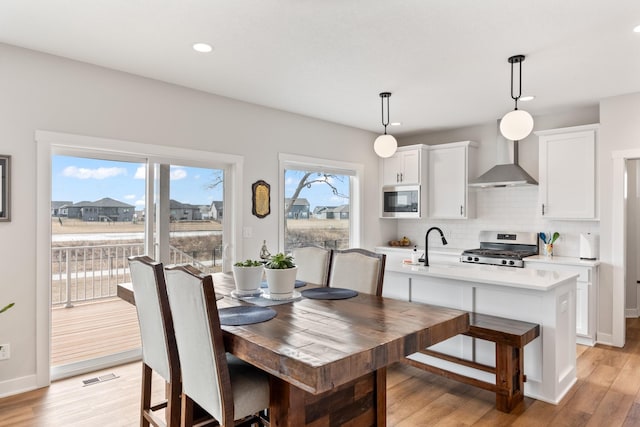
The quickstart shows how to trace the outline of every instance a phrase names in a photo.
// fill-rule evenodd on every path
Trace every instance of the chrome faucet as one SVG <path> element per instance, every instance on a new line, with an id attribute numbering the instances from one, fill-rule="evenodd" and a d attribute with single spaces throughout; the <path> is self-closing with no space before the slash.
<path id="1" fill-rule="evenodd" d="M 427 232 L 425 238 L 425 245 L 424 262 L 424 266 L 429 266 L 428 255 L 428 241 L 429 233 L 434 230 L 437 230 L 440 234 L 442 241 L 443 245 L 447 245 L 448 243 L 441 229 L 437 227 L 431 227 Z"/>

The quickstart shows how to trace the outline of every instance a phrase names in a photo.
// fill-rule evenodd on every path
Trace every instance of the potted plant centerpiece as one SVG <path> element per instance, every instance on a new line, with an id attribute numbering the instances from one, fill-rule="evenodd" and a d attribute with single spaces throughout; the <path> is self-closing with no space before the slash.
<path id="1" fill-rule="evenodd" d="M 260 289 L 263 275 L 264 267 L 263 263 L 249 259 L 243 262 L 238 262 L 233 265 L 233 272 L 237 294 L 243 296 L 254 295 L 260 293 Z"/>
<path id="2" fill-rule="evenodd" d="M 293 261 L 293 256 L 282 253 L 278 253 L 270 257 L 269 261 L 265 265 L 265 269 L 270 299 L 289 299 L 293 297 L 294 292 L 297 269 Z"/>

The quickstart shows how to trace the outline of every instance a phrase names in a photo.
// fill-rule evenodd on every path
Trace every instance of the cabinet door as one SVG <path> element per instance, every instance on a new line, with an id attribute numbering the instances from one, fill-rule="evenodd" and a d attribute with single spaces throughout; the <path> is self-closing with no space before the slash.
<path id="1" fill-rule="evenodd" d="M 413 150 L 411 151 L 407 151 L 402 153 L 402 161 L 401 184 L 420 184 L 420 155 L 418 150 Z"/>
<path id="2" fill-rule="evenodd" d="M 403 157 L 399 151 L 393 156 L 383 159 L 383 185 L 396 185 L 400 183 L 400 175 L 403 168 Z"/>
<path id="3" fill-rule="evenodd" d="M 539 145 L 540 159 L 540 184 L 539 188 L 540 200 L 540 212 L 545 218 L 574 219 L 588 219 L 596 217 L 595 204 L 596 181 L 595 170 L 595 129 L 583 131 L 541 136 Z"/>
<path id="4" fill-rule="evenodd" d="M 429 152 L 428 183 L 428 216 L 435 218 L 450 218 L 457 219 L 466 217 L 467 165 L 466 155 L 467 147 L 453 147 L 455 148 L 434 149 Z"/>
<path id="5" fill-rule="evenodd" d="M 414 150 L 399 151 L 393 156 L 383 160 L 383 185 L 412 184 L 420 184 L 420 153 L 418 149 Z"/>

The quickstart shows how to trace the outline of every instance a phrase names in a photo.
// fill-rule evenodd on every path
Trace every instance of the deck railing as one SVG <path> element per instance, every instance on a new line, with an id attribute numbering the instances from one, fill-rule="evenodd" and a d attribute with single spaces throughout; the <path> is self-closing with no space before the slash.
<path id="1" fill-rule="evenodd" d="M 67 307 L 72 307 L 74 302 L 83 302 L 116 296 L 117 284 L 130 282 L 128 263 L 128 257 L 144 254 L 143 244 L 139 243 L 133 244 L 97 245 L 52 248 L 52 258 L 51 299 L 52 305 L 59 305 L 63 304 Z M 170 257 L 171 263 L 179 264 L 184 263 L 191 264 L 206 273 L 212 273 L 221 263 L 221 258 L 214 259 L 206 264 L 197 260 L 193 256 L 181 251 L 174 247 L 170 247 Z"/>

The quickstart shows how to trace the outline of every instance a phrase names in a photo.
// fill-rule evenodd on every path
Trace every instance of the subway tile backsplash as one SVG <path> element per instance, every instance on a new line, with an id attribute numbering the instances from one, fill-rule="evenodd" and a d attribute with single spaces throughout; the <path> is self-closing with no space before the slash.
<path id="1" fill-rule="evenodd" d="M 554 244 L 554 254 L 558 256 L 579 257 L 579 238 L 581 233 L 599 234 L 599 221 L 563 221 L 542 219 L 537 201 L 538 195 L 538 186 L 532 186 L 521 187 L 474 189 L 476 198 L 476 217 L 468 220 L 439 220 L 435 219 L 419 220 L 398 220 L 398 237 L 406 236 L 419 245 L 424 246 L 424 236 L 429 227 L 437 226 L 442 229 L 449 243 L 448 248 L 470 249 L 478 247 L 479 243 L 478 237 L 481 230 L 543 232 L 560 232 L 560 237 Z M 438 246 L 442 245 L 436 233 L 431 233 L 430 239 L 430 246 Z"/>

